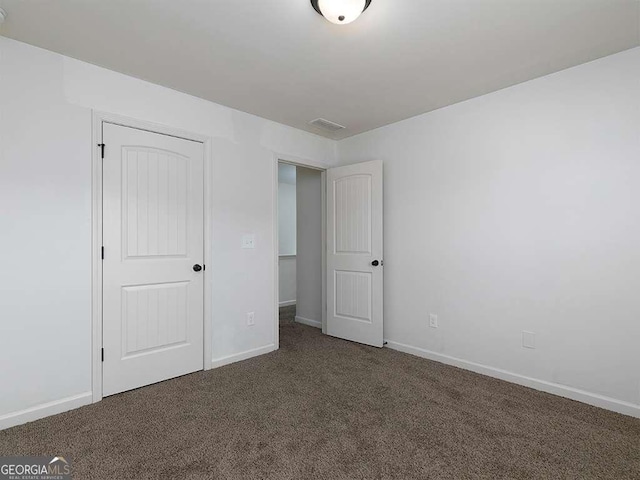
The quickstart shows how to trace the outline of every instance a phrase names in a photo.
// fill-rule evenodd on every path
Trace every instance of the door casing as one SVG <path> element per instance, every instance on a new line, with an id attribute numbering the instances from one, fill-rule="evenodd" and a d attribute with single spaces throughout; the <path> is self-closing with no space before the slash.
<path id="1" fill-rule="evenodd" d="M 203 359 L 204 370 L 212 369 L 212 283 L 214 267 L 211 263 L 212 247 L 212 207 L 211 203 L 212 175 L 211 137 L 201 135 L 166 126 L 108 113 L 93 111 L 92 143 L 92 212 L 91 221 L 92 225 L 91 246 L 91 315 L 92 319 L 91 354 L 92 403 L 102 401 L 102 326 L 103 322 L 102 307 L 102 234 L 103 230 L 102 199 L 103 192 L 102 181 L 102 151 L 99 145 L 103 143 L 102 134 L 102 123 L 108 123 L 175 137 L 202 143 L 204 150 L 204 262 L 209 267 L 204 270 L 204 308 L 203 331 L 204 340 Z"/>

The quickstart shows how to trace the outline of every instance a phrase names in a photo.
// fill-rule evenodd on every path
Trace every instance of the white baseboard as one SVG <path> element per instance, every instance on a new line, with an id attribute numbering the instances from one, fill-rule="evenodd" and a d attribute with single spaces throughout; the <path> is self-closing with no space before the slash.
<path id="1" fill-rule="evenodd" d="M 216 368 L 237 362 L 251 358 L 257 356 L 269 353 L 277 349 L 274 344 L 270 344 L 265 346 L 253 349 L 228 356 L 212 360 L 211 365 L 212 368 Z"/>
<path id="2" fill-rule="evenodd" d="M 457 358 L 416 347 L 386 340 L 386 347 L 409 354 L 457 367 L 531 388 L 574 400 L 591 405 L 634 417 L 640 418 L 640 405 L 634 404 L 567 386 L 533 378 Z"/>
<path id="3" fill-rule="evenodd" d="M 322 328 L 322 322 L 315 320 L 314 320 L 299 316 L 295 316 L 295 321 L 298 323 L 317 328 Z"/>
<path id="4" fill-rule="evenodd" d="M 92 392 L 89 391 L 81 394 L 50 402 L 38 405 L 22 410 L 0 416 L 0 430 L 8 428 L 64 412 L 87 405 L 92 403 Z"/>
<path id="5" fill-rule="evenodd" d="M 295 300 L 285 301 L 279 302 L 279 307 L 283 307 L 296 305 L 296 300 L 294 299 Z"/>

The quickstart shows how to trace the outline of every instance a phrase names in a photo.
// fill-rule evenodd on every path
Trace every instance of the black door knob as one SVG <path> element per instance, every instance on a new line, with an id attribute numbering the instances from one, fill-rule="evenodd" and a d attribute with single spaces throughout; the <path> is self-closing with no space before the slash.
<path id="1" fill-rule="evenodd" d="M 193 270 L 196 272 L 200 272 L 202 270 L 202 266 L 198 264 L 196 264 L 193 266 Z"/>
<path id="2" fill-rule="evenodd" d="M 371 265 L 375 267 L 376 267 L 381 263 L 377 260 L 375 260 L 371 262 Z"/>

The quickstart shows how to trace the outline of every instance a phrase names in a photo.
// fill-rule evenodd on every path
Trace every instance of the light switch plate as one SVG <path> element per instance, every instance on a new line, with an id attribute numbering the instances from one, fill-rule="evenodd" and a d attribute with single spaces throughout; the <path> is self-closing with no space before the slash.
<path id="1" fill-rule="evenodd" d="M 247 234 L 242 236 L 242 248 L 245 249 L 255 249 L 256 247 L 255 235 L 253 234 Z"/>
<path id="2" fill-rule="evenodd" d="M 535 349 L 536 348 L 535 343 L 535 333 L 527 331 L 523 331 L 522 334 L 522 342 L 523 348 Z"/>

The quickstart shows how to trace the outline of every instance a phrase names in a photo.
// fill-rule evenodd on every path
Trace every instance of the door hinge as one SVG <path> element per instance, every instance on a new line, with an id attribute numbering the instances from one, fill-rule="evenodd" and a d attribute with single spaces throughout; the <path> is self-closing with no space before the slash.
<path id="1" fill-rule="evenodd" d="M 101 259 L 104 260 L 105 256 L 105 249 L 103 245 L 101 248 Z"/>
<path id="2" fill-rule="evenodd" d="M 104 361 L 104 348 L 102 348 L 101 351 L 101 359 L 103 363 Z"/>
<path id="3" fill-rule="evenodd" d="M 206 270 L 206 265 L 204 264 L 201 266 L 203 267 L 203 271 Z"/>
<path id="4" fill-rule="evenodd" d="M 101 143 L 97 145 L 101 148 L 101 158 L 104 159 L 105 145 L 104 143 Z"/>

